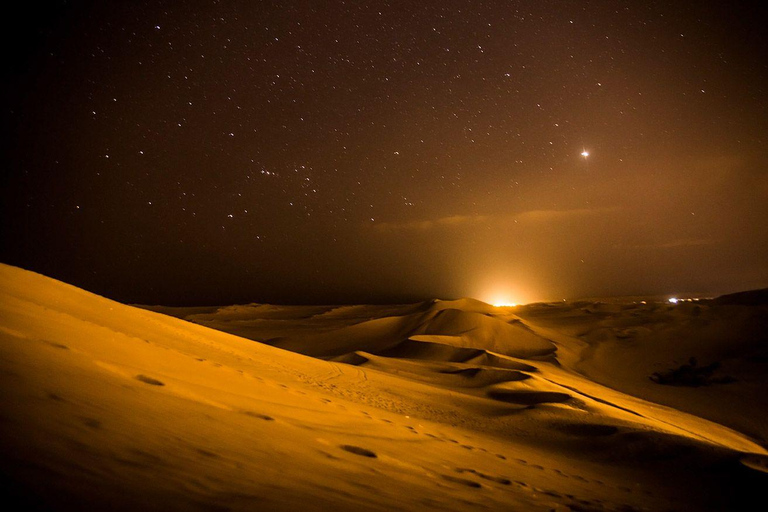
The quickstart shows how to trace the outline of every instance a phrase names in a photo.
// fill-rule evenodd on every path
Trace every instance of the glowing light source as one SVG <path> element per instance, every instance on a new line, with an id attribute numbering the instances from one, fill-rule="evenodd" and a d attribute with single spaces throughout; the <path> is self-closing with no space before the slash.
<path id="1" fill-rule="evenodd" d="M 674 304 L 678 303 L 678 299 L 676 298 L 669 298 L 668 301 L 673 304 Z"/>
<path id="2" fill-rule="evenodd" d="M 589 156 L 589 152 L 585 150 L 584 150 L 581 152 L 581 156 L 585 158 L 587 158 Z"/>
<path id="3" fill-rule="evenodd" d="M 499 308 L 514 307 L 526 304 L 532 301 L 531 295 L 529 291 L 531 285 L 527 282 L 522 283 L 514 276 L 510 276 L 503 272 L 493 272 L 479 278 L 475 290 L 468 290 L 471 296 L 476 298 L 488 304 Z"/>
<path id="4" fill-rule="evenodd" d="M 519 295 L 510 291 L 508 288 L 498 289 L 495 293 L 485 294 L 485 302 L 499 308 L 506 307 L 515 307 L 519 304 L 524 303 Z"/>

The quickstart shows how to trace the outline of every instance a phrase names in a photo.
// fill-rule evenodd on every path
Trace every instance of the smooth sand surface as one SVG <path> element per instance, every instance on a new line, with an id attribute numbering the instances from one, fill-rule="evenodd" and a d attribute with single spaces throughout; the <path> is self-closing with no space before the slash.
<path id="1" fill-rule="evenodd" d="M 129 307 L 22 269 L 1 265 L 0 270 L 0 379 L 3 395 L 0 413 L 1 465 L 5 498 L 20 500 L 20 509 L 95 510 L 731 510 L 761 496 L 767 483 L 766 410 L 765 306 L 725 304 L 637 305 L 572 304 L 498 308 L 470 299 L 390 306 L 296 307 L 256 305 L 190 309 Z M 674 379 L 663 385 L 649 378 L 654 372 Z M 690 361 L 695 356 L 694 370 L 669 373 Z M 680 377 L 693 374 L 695 386 Z M 716 361 L 717 369 L 698 371 Z"/>

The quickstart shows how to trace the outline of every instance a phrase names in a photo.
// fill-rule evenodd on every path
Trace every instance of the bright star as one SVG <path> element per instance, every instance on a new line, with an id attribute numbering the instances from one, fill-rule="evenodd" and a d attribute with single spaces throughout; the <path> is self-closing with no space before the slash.
<path id="1" fill-rule="evenodd" d="M 589 156 L 589 152 L 585 150 L 581 152 L 581 156 L 584 156 L 582 157 L 587 158 Z"/>

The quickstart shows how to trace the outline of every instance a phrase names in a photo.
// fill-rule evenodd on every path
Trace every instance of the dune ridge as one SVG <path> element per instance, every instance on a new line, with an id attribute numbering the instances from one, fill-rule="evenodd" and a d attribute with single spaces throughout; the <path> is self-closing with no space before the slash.
<path id="1" fill-rule="evenodd" d="M 4 265 L 0 266 L 0 381 L 5 391 L 0 418 L 1 466 L 8 493 L 30 509 L 263 510 L 465 510 L 479 507 L 494 510 L 722 510 L 761 494 L 768 454 L 758 438 L 686 410 L 652 401 L 643 387 L 634 395 L 626 393 L 632 383 L 613 377 L 620 385 L 605 386 L 602 364 L 619 337 L 606 340 L 596 329 L 629 329 L 627 319 L 606 313 L 595 326 L 589 309 L 533 307 L 512 312 L 469 299 L 394 306 L 291 307 L 255 305 L 157 312 L 123 305 L 37 274 Z M 647 314 L 674 318 L 686 311 L 653 311 Z M 743 346 L 757 351 L 757 342 L 746 340 Z"/>

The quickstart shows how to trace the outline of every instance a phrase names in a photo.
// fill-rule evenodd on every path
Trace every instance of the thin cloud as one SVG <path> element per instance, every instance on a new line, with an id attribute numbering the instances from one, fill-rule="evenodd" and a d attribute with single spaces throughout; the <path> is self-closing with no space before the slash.
<path id="1" fill-rule="evenodd" d="M 515 220 L 545 222 L 554 221 L 578 217 L 589 216 L 601 213 L 608 213 L 616 210 L 616 208 L 582 208 L 580 209 L 556 210 L 529 210 L 512 216 Z"/>
<path id="2" fill-rule="evenodd" d="M 683 239 L 676 239 L 664 242 L 643 244 L 625 245 L 614 245 L 614 247 L 623 247 L 633 249 L 670 249 L 713 245 L 720 242 L 720 240 L 709 238 L 693 239 L 695 238 L 687 238 Z"/>
<path id="3" fill-rule="evenodd" d="M 556 222 L 569 219 L 588 216 L 615 211 L 617 208 L 597 208 L 591 209 L 584 208 L 580 209 L 558 210 L 529 210 L 512 214 L 482 215 L 454 215 L 441 217 L 434 219 L 400 222 L 381 222 L 374 225 L 374 229 L 380 232 L 411 232 L 426 231 L 441 228 L 454 228 L 473 225 L 479 225 L 491 223 L 521 222 L 525 223 L 538 222 Z"/>

